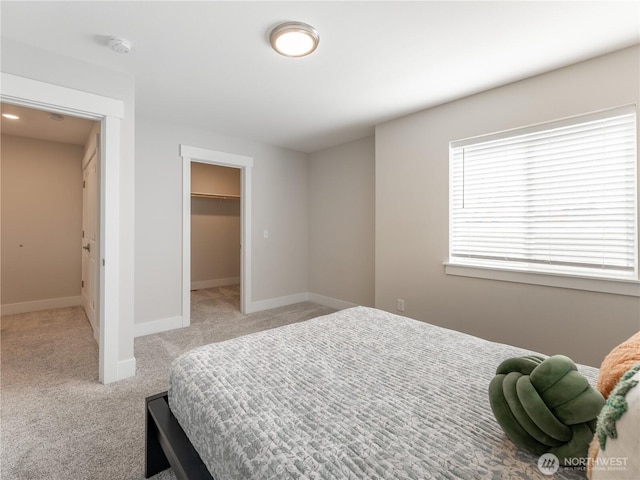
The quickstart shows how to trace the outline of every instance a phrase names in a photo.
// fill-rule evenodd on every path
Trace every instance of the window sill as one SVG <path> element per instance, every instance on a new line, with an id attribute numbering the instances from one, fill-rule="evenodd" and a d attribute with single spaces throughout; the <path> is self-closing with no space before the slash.
<path id="1" fill-rule="evenodd" d="M 607 279 L 560 274 L 537 273 L 517 270 L 503 269 L 473 265 L 457 264 L 444 262 L 445 274 L 452 275 L 511 282 L 590 291 L 622 295 L 640 297 L 640 281 L 619 279 Z"/>

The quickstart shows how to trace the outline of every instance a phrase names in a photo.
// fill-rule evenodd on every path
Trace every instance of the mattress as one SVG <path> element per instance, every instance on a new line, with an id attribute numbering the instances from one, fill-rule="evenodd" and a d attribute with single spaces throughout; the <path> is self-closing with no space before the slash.
<path id="1" fill-rule="evenodd" d="M 315 319 L 197 348 L 175 359 L 170 370 L 169 406 L 215 480 L 268 479 L 487 479 L 546 478 L 537 469 L 537 457 L 516 447 L 505 435 L 493 416 L 488 399 L 488 386 L 499 363 L 506 358 L 534 353 L 370 308 L 356 307 Z M 586 478 L 581 470 L 560 469 L 553 479 Z M 579 369 L 594 385 L 598 369 L 579 365 Z"/>

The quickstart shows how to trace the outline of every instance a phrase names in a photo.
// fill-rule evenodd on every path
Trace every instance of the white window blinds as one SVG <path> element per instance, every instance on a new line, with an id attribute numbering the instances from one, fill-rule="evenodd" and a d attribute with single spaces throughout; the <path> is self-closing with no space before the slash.
<path id="1" fill-rule="evenodd" d="M 636 116 L 634 107 L 626 107 L 571 119 L 450 143 L 451 200 L 450 261 L 549 272 L 583 273 L 616 278 L 637 278 L 636 267 L 637 208 L 636 191 Z"/>

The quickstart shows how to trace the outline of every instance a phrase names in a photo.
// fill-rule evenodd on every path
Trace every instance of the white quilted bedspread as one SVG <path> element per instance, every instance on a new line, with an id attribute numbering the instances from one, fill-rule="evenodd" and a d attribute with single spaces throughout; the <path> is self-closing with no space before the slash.
<path id="1" fill-rule="evenodd" d="M 171 409 L 216 480 L 323 479 L 414 479 L 489 479 L 494 480 L 550 478 L 538 472 L 537 457 L 519 449 L 508 440 L 494 418 L 489 405 L 487 389 L 499 363 L 506 358 L 525 355 L 533 352 L 492 342 L 370 308 L 356 307 L 323 317 L 194 349 L 174 361 L 170 375 L 169 401 Z M 553 479 L 586 478 L 583 471 L 560 470 Z M 579 368 L 594 384 L 598 371 L 590 367 Z"/>

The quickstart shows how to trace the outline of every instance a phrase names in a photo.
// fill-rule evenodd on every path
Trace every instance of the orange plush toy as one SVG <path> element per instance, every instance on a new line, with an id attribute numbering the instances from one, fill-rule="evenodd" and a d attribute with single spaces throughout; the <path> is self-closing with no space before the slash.
<path id="1" fill-rule="evenodd" d="M 633 367 L 636 363 L 640 361 L 640 331 L 616 347 L 607 355 L 603 361 L 599 371 L 599 375 L 596 387 L 606 400 L 611 391 L 618 382 L 623 374 Z"/>
<path id="2" fill-rule="evenodd" d="M 615 443 L 606 454 L 600 451 L 601 446 L 597 434 L 591 443 L 588 454 L 587 475 L 589 479 L 596 480 L 604 479 L 617 480 L 636 479 L 640 478 L 640 456 L 638 452 L 640 430 L 639 415 L 640 401 L 639 397 L 640 387 L 631 390 L 631 393 L 625 401 L 625 405 L 628 410 L 623 416 L 624 424 L 619 424 L 617 430 L 621 430 L 621 437 L 616 445 L 616 439 L 611 439 L 610 443 Z M 597 382 L 597 388 L 607 400 L 625 373 L 633 369 L 640 361 L 640 331 L 630 338 L 614 348 L 605 358 L 601 365 Z M 631 461 L 624 466 L 624 470 L 614 471 L 594 471 L 594 466 L 598 467 L 599 457 L 605 464 L 607 455 L 617 455 L 621 458 L 627 458 Z M 598 428 L 602 428 L 607 407 L 611 401 L 607 401 L 598 419 Z M 626 450 L 637 452 L 623 457 L 619 452 Z M 619 398 L 612 403 L 621 403 Z"/>

